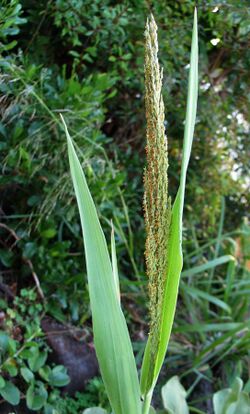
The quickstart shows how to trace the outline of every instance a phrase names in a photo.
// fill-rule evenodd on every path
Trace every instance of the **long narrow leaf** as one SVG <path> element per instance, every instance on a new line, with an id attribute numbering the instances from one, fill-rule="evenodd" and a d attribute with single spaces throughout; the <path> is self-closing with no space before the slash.
<path id="1" fill-rule="evenodd" d="M 186 285 L 182 288 L 185 289 L 185 292 L 194 298 L 199 298 L 203 299 L 208 302 L 215 304 L 218 307 L 224 310 L 230 314 L 231 313 L 231 309 L 229 305 L 228 305 L 223 301 L 215 296 L 212 295 L 206 292 L 199 289 L 195 288 L 191 286 Z"/>
<path id="2" fill-rule="evenodd" d="M 192 324 L 181 326 L 176 327 L 174 330 L 175 333 L 196 332 L 220 332 L 228 331 L 236 329 L 242 329 L 246 327 L 246 326 L 250 328 L 250 322 L 248 321 L 243 323 L 241 322 L 236 322 L 214 323 L 199 323 L 191 325 Z"/>
<path id="3" fill-rule="evenodd" d="M 197 274 L 202 273 L 210 269 L 212 269 L 218 266 L 226 263 L 228 262 L 232 263 L 231 262 L 235 263 L 235 258 L 231 255 L 225 255 L 209 261 L 208 262 L 203 264 L 186 270 L 187 271 L 182 272 L 182 277 L 188 277 L 193 276 Z"/>
<path id="4" fill-rule="evenodd" d="M 164 290 L 164 296 L 163 309 L 161 317 L 161 330 L 158 345 L 156 362 L 153 368 L 150 363 L 151 346 L 150 339 L 148 339 L 143 361 L 141 377 L 141 392 L 144 397 L 151 392 L 157 380 L 166 352 L 172 328 L 174 317 L 177 299 L 180 276 L 183 263 L 181 243 L 182 243 L 182 220 L 186 179 L 187 169 L 191 152 L 196 114 L 198 91 L 198 44 L 197 21 L 197 13 L 195 9 L 192 39 L 190 69 L 188 87 L 188 94 L 185 126 L 184 139 L 184 144 L 180 185 L 173 207 L 171 214 L 170 236 L 168 248 L 168 265 L 166 283 Z"/>
<path id="5" fill-rule="evenodd" d="M 95 207 L 87 185 L 86 180 L 65 123 L 63 119 L 68 145 L 69 163 L 80 215 L 83 233 L 88 279 L 89 290 L 93 324 L 95 348 L 102 375 L 112 408 L 115 414 L 139 414 L 141 411 L 141 406 L 139 394 L 139 384 L 134 356 L 125 319 L 121 309 L 119 299 L 117 293 L 117 285 L 114 276 L 105 238 L 101 228 Z"/>

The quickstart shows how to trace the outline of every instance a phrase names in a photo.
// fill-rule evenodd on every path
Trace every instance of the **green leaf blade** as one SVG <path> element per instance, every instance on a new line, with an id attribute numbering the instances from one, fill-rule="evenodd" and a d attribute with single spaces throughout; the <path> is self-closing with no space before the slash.
<path id="1" fill-rule="evenodd" d="M 216 267 L 224 264 L 229 262 L 231 263 L 233 262 L 234 264 L 236 260 L 235 259 L 232 255 L 223 255 L 225 256 L 216 257 L 218 258 L 208 261 L 208 262 L 201 265 L 196 266 L 192 268 L 188 269 L 183 272 L 182 273 L 182 277 L 190 277 L 200 273 L 202 273 L 210 269 L 214 269 Z"/>
<path id="2" fill-rule="evenodd" d="M 105 238 L 101 228 L 93 200 L 89 191 L 85 177 L 78 159 L 71 139 L 64 123 L 68 144 L 68 150 L 71 173 L 79 209 L 83 233 L 88 279 L 91 306 L 93 321 L 94 339 L 97 356 L 99 363 L 101 372 L 109 398 L 113 411 L 117 414 L 129 414 L 127 413 L 139 414 L 141 411 L 139 384 L 133 351 L 125 319 L 121 309 L 112 267 Z"/>

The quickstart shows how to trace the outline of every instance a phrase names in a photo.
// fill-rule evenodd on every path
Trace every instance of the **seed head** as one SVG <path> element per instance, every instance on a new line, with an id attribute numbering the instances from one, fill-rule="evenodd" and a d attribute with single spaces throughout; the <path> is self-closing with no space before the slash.
<path id="1" fill-rule="evenodd" d="M 146 147 L 147 163 L 144 175 L 144 210 L 146 230 L 147 235 L 145 252 L 147 273 L 149 280 L 150 337 L 152 353 L 151 357 L 152 361 L 155 359 L 154 350 L 156 350 L 159 339 L 160 323 L 162 311 L 164 288 L 166 279 L 167 265 L 167 250 L 169 235 L 171 204 L 170 198 L 168 196 L 168 179 L 167 175 L 168 165 L 167 136 L 166 138 L 164 123 L 165 116 L 164 106 L 161 89 L 163 73 L 159 66 L 158 55 L 157 27 L 152 14 L 147 21 L 145 33 L 145 83 L 146 129 L 146 135 L 147 143 Z"/>

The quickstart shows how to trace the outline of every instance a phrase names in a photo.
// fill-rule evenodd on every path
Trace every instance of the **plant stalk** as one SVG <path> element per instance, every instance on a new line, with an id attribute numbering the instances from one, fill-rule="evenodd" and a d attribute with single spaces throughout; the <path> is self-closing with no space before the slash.
<path id="1" fill-rule="evenodd" d="M 146 395 L 144 401 L 143 400 L 142 410 L 142 414 L 149 414 L 150 407 L 152 396 L 152 391 L 149 391 Z"/>

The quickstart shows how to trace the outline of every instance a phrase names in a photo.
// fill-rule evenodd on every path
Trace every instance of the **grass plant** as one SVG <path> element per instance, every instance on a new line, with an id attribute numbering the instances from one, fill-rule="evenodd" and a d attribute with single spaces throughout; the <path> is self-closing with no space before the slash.
<path id="1" fill-rule="evenodd" d="M 157 28 L 153 16 L 148 17 L 145 34 L 145 66 L 147 137 L 147 168 L 145 172 L 145 192 L 144 203 L 147 235 L 146 248 L 146 260 L 149 279 L 149 294 L 151 322 L 149 335 L 142 364 L 140 385 L 127 325 L 121 308 L 117 264 L 115 251 L 114 234 L 112 233 L 112 250 L 111 259 L 94 203 L 87 185 L 86 179 L 65 123 L 62 117 L 67 137 L 70 168 L 80 214 L 84 241 L 95 346 L 101 372 L 113 412 L 117 414 L 148 414 L 152 396 L 165 356 L 172 328 L 176 305 L 180 276 L 183 264 L 182 251 L 182 220 L 187 170 L 190 156 L 195 124 L 198 90 L 198 49 L 197 14 L 195 9 L 194 18 L 187 104 L 180 185 L 172 209 L 168 193 L 167 167 L 168 169 L 167 146 L 164 124 L 164 106 L 161 93 L 162 83 L 162 72 L 159 67 L 158 58 Z"/>

